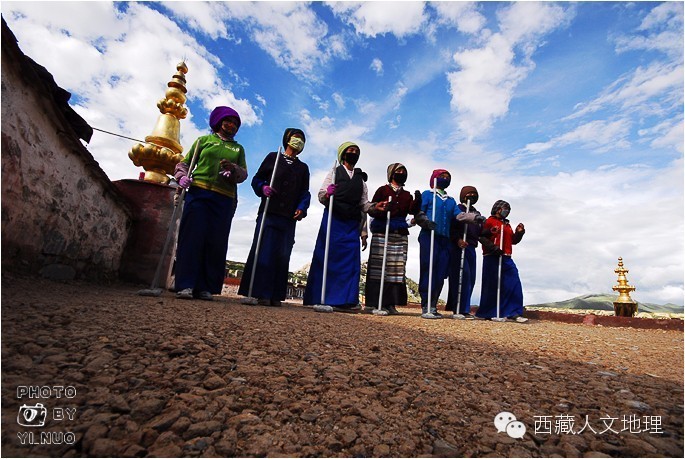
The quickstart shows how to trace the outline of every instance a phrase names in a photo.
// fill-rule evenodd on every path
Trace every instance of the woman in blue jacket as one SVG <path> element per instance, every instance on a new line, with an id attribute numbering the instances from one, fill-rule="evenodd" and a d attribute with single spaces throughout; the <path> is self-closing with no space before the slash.
<path id="1" fill-rule="evenodd" d="M 422 228 L 418 239 L 420 247 L 420 274 L 419 291 L 421 296 L 422 312 L 422 317 L 426 319 L 438 319 L 443 316 L 437 312 L 437 302 L 444 284 L 444 280 L 448 277 L 451 260 L 450 237 L 450 227 L 453 220 L 474 222 L 475 214 L 465 213 L 460 210 L 454 198 L 450 197 L 445 190 L 450 185 L 451 179 L 450 173 L 444 169 L 435 169 L 432 174 L 430 180 L 431 189 L 422 192 L 421 212 L 426 215 L 417 215 L 415 221 Z M 435 237 L 433 255 L 433 271 L 430 302 L 428 298 L 429 283 L 431 231 L 435 231 Z M 433 214 L 433 196 L 435 192 L 435 212 Z M 433 189 L 435 180 L 435 191 Z"/>

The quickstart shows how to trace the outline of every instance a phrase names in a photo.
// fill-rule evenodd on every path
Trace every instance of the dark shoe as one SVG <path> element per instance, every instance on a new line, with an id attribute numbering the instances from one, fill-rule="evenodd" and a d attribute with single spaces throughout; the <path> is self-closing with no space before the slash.
<path id="1" fill-rule="evenodd" d="M 214 300 L 213 296 L 210 292 L 206 291 L 201 291 L 198 296 L 199 299 L 207 301 L 212 301 Z"/>
<path id="2" fill-rule="evenodd" d="M 385 308 L 391 316 L 392 315 L 399 315 L 400 313 L 396 308 L 394 305 L 390 305 Z"/>
<path id="3" fill-rule="evenodd" d="M 474 320 L 475 318 L 475 316 L 469 313 L 465 313 L 467 314 L 463 314 L 465 320 Z"/>
<path id="4" fill-rule="evenodd" d="M 439 319 L 443 317 L 439 314 L 437 313 L 433 313 L 427 312 L 429 313 L 423 313 L 421 316 L 422 318 L 427 319 Z"/>
<path id="5" fill-rule="evenodd" d="M 263 299 L 259 298 L 257 301 L 258 306 L 259 305 L 266 306 L 271 306 L 271 301 L 268 299 Z"/>
<path id="6" fill-rule="evenodd" d="M 281 307 L 282 305 L 281 301 L 272 299 L 271 301 L 270 299 L 270 306 L 277 307 Z"/>
<path id="7" fill-rule="evenodd" d="M 186 288 L 176 293 L 176 298 L 181 299 L 193 299 L 193 289 L 191 288 Z"/>
<path id="8" fill-rule="evenodd" d="M 369 307 L 367 306 L 363 308 L 361 312 L 364 314 L 373 314 L 373 310 L 376 308 Z"/>

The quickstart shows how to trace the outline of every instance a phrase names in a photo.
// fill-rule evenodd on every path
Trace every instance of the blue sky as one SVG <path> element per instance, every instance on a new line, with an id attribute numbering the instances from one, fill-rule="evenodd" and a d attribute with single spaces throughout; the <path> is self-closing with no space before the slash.
<path id="1" fill-rule="evenodd" d="M 236 139 L 246 147 L 249 172 L 254 172 L 268 152 L 278 148 L 285 127 L 301 127 L 308 137 L 301 159 L 311 167 L 311 191 L 315 195 L 343 140 L 357 141 L 362 151 L 359 167 L 368 172 L 370 194 L 385 182 L 385 169 L 390 162 L 403 162 L 409 170 L 408 190 L 426 190 L 432 169 L 447 168 L 454 178 L 448 192 L 456 196 L 463 185 L 475 185 L 480 191 L 479 210 L 486 214 L 498 198 L 512 203 L 511 223 L 524 222 L 528 233 L 513 253 L 522 277 L 526 304 L 562 300 L 589 293 L 612 292 L 618 256 L 623 257 L 637 301 L 683 304 L 683 2 L 425 2 L 170 2 L 148 3 L 72 2 L 2 2 L 2 15 L 18 38 L 21 49 L 53 74 L 58 84 L 73 93 L 71 104 L 92 126 L 141 139 L 150 133 L 159 114 L 156 105 L 179 61 L 186 59 L 189 115 L 180 127 L 184 147 L 207 130 L 208 113 L 216 104 L 236 107 L 244 121 Z M 126 156 L 133 142 L 96 132 L 88 148 L 111 179 L 137 178 L 139 171 Z M 258 203 L 247 182 L 239 187 L 239 205 L 229 243 L 228 258 L 244 262 L 251 242 Z M 314 201 L 307 218 L 298 226 L 291 267 L 294 271 L 310 261 L 323 207 Z M 410 236 L 408 275 L 418 281 L 418 230 Z M 479 281 L 473 300 L 479 301 Z"/>

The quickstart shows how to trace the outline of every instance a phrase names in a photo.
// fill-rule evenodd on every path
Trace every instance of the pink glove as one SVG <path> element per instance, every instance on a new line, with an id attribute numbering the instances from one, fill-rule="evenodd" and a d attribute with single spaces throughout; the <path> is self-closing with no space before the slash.
<path id="1" fill-rule="evenodd" d="M 326 192 L 326 196 L 329 197 L 334 195 L 337 187 L 335 184 L 330 184 L 327 188 Z"/>
<path id="2" fill-rule="evenodd" d="M 273 188 L 267 185 L 264 185 L 262 188 L 262 192 L 265 197 L 270 197 L 276 193 L 276 190 Z"/>
<path id="3" fill-rule="evenodd" d="M 193 181 L 193 179 L 187 176 L 182 176 L 179 180 L 178 182 L 179 186 L 183 188 L 188 189 L 191 184 Z"/>

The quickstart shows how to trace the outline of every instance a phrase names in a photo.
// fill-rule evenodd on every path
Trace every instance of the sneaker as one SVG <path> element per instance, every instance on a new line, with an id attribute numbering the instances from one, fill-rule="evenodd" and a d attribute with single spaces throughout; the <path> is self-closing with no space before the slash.
<path id="1" fill-rule="evenodd" d="M 426 312 L 428 313 L 422 313 L 421 316 L 422 318 L 427 319 L 439 319 L 443 317 L 440 314 L 436 313 Z"/>
<path id="2" fill-rule="evenodd" d="M 466 316 L 460 313 L 456 313 L 458 314 L 454 314 L 453 317 L 455 319 L 463 320 L 467 317 Z"/>
<path id="3" fill-rule="evenodd" d="M 512 319 L 519 323 L 524 323 L 528 321 L 528 319 L 522 316 L 518 316 Z"/>
<path id="4" fill-rule="evenodd" d="M 213 296 L 210 292 L 206 291 L 201 291 L 198 296 L 199 299 L 207 301 L 213 301 Z"/>
<path id="5" fill-rule="evenodd" d="M 193 299 L 193 289 L 191 288 L 186 288 L 176 293 L 176 298 L 181 299 Z"/>
<path id="6" fill-rule="evenodd" d="M 475 318 L 475 316 L 469 313 L 465 313 L 467 314 L 464 314 L 464 319 L 467 320 L 474 320 Z"/>
<path id="7" fill-rule="evenodd" d="M 396 308 L 394 305 L 390 305 L 385 308 L 391 316 L 392 315 L 399 315 L 400 313 Z"/>

